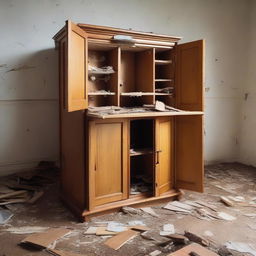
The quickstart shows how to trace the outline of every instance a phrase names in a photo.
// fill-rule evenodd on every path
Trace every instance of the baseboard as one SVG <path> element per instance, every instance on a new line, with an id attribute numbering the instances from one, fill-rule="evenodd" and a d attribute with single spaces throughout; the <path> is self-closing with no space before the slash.
<path id="1" fill-rule="evenodd" d="M 31 170 L 37 166 L 40 161 L 57 161 L 59 160 L 55 157 L 50 157 L 52 158 L 43 158 L 35 159 L 28 161 L 21 162 L 23 161 L 0 163 L 0 176 L 5 176 L 17 173 L 26 171 Z"/>

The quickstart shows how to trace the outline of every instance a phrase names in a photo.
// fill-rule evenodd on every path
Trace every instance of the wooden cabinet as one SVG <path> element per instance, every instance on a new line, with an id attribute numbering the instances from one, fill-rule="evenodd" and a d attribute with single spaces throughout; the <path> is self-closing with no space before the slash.
<path id="1" fill-rule="evenodd" d="M 86 24 L 77 24 L 67 21 L 65 26 L 54 37 L 59 54 L 60 129 L 61 197 L 66 204 L 83 220 L 102 213 L 117 210 L 126 205 L 137 206 L 156 201 L 167 201 L 179 195 L 179 188 L 203 192 L 203 89 L 204 41 L 201 40 L 178 45 L 179 37 L 160 35 Z M 167 110 L 155 111 L 153 107 L 161 102 L 165 104 Z"/>

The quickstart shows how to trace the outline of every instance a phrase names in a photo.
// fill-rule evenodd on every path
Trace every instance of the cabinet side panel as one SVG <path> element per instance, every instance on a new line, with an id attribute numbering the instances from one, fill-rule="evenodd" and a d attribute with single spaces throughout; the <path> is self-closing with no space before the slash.
<path id="1" fill-rule="evenodd" d="M 65 109 L 65 99 L 66 75 L 66 64 L 67 58 L 65 49 L 67 41 L 65 37 L 60 43 L 59 54 L 59 67 L 60 77 L 59 75 L 60 83 L 60 147 L 61 169 L 61 189 L 62 197 L 66 201 L 71 205 L 78 209 L 83 210 L 84 208 L 84 196 L 85 198 L 84 187 L 85 158 L 84 153 L 84 111 L 79 111 L 68 113 Z"/>
<path id="2" fill-rule="evenodd" d="M 175 140 L 176 154 L 175 176 L 176 180 L 176 187 L 190 190 L 199 192 L 203 192 L 203 178 L 204 174 L 203 159 L 203 116 L 181 116 L 176 118 L 176 125 L 175 130 L 176 136 Z"/>

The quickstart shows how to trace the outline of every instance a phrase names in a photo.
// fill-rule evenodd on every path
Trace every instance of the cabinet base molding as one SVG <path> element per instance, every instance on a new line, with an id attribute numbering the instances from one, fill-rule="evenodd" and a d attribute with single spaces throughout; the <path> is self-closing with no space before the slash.
<path id="1" fill-rule="evenodd" d="M 82 218 L 83 216 L 84 221 L 89 221 L 93 217 L 100 216 L 102 215 L 120 211 L 122 207 L 127 206 L 133 207 L 136 208 L 159 204 L 167 202 L 171 200 L 177 199 L 181 194 L 181 192 L 177 190 L 172 190 L 162 195 L 157 197 L 135 196 L 134 197 L 129 199 L 111 203 L 95 207 L 94 209 L 90 211 L 86 210 L 82 213 Z"/>

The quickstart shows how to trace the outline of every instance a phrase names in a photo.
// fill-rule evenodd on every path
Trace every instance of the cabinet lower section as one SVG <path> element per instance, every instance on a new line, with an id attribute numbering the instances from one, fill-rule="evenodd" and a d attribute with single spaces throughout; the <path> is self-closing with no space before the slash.
<path id="1" fill-rule="evenodd" d="M 71 166 L 64 163 L 75 163 L 82 160 L 69 152 L 71 148 L 64 148 L 62 163 L 62 175 L 66 180 L 62 184 L 62 197 L 65 202 L 80 219 L 85 220 L 91 217 L 118 210 L 124 206 L 132 206 L 136 207 L 170 200 L 180 195 L 179 189 L 187 189 L 200 192 L 203 190 L 202 116 L 193 116 L 159 117 L 111 119 L 104 120 L 98 119 L 90 119 L 85 122 L 86 133 L 84 131 L 85 147 L 80 149 L 76 149 L 80 136 L 71 138 L 73 150 L 84 152 L 84 168 L 77 165 Z M 68 180 L 74 180 L 71 191 Z M 64 174 L 69 174 L 68 179 Z"/>

